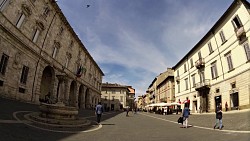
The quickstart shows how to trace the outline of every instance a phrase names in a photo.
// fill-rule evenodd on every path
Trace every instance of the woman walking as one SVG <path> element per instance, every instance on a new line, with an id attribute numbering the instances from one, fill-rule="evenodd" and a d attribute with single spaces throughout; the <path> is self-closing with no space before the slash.
<path id="1" fill-rule="evenodd" d="M 189 113 L 189 109 L 187 105 L 185 105 L 185 107 L 183 111 L 183 128 L 188 128 L 188 123 Z"/>

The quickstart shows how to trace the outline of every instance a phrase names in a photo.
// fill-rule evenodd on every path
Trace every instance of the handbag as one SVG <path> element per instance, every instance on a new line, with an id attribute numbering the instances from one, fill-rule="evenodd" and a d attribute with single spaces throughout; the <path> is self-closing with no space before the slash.
<path id="1" fill-rule="evenodd" d="M 183 117 L 178 117 L 180 118 L 176 121 L 179 123 L 183 123 Z"/>

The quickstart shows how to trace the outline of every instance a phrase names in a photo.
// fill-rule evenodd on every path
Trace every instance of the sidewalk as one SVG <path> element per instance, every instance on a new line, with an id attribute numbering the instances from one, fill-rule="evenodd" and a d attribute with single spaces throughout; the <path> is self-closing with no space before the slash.
<path id="1" fill-rule="evenodd" d="M 247 109 L 243 110 L 237 110 L 225 112 L 223 112 L 223 124 L 224 126 L 223 130 L 245 131 L 250 131 L 250 109 Z M 191 114 L 188 121 L 190 125 L 202 127 L 209 128 L 213 129 L 213 127 L 215 123 L 215 113 L 201 113 L 203 114 L 195 113 L 191 113 Z M 176 122 L 181 115 L 182 114 L 175 115 L 177 114 L 165 115 L 161 115 L 152 113 L 146 113 L 166 118 L 168 120 Z"/>

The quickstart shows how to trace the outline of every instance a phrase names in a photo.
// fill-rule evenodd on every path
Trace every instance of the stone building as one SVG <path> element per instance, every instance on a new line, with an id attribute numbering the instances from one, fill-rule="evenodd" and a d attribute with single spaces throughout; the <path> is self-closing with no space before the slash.
<path id="1" fill-rule="evenodd" d="M 175 91 L 176 101 L 184 102 L 185 101 L 190 102 L 189 108 L 193 112 L 197 112 L 200 108 L 204 112 L 214 111 L 221 102 L 223 110 L 225 109 L 225 103 L 227 103 L 229 110 L 250 108 L 250 45 L 249 41 L 250 33 L 250 4 L 245 0 L 234 0 L 232 4 L 215 24 L 197 44 L 173 67 L 175 75 Z"/>
<path id="2" fill-rule="evenodd" d="M 171 103 L 175 101 L 174 88 L 174 71 L 170 68 L 168 68 L 167 71 L 164 72 L 160 74 L 157 78 L 156 91 L 157 91 L 156 94 L 156 103 L 164 102 L 169 103 Z"/>
<path id="3" fill-rule="evenodd" d="M 1 59 L 0 66 L 0 95 L 9 98 L 35 103 L 39 103 L 39 101 L 45 101 L 46 94 L 48 96 L 52 103 L 60 102 L 66 105 L 82 108 L 87 108 L 97 103 L 101 97 L 101 90 L 102 78 L 104 74 L 87 50 L 66 19 L 55 0 L 0 0 L 0 55 Z"/>
<path id="4" fill-rule="evenodd" d="M 134 106 L 134 95 L 135 90 L 131 91 L 133 89 L 131 86 L 127 86 L 118 84 L 107 83 L 103 83 L 102 86 L 101 94 L 102 93 L 101 97 L 101 101 L 104 107 L 104 109 L 109 111 L 109 110 L 113 111 L 122 110 L 128 106 L 131 108 L 135 107 Z"/>

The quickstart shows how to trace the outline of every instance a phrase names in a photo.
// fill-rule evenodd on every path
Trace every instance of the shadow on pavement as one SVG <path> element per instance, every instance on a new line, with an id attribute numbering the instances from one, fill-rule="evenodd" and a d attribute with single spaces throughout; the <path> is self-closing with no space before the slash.
<path id="1" fill-rule="evenodd" d="M 3 141 L 17 141 L 15 140 L 21 141 L 34 140 L 38 141 L 51 140 L 59 140 L 67 137 L 73 135 L 71 134 L 76 134 L 91 130 L 96 130 L 100 125 L 95 122 L 96 118 L 94 110 L 79 110 L 79 116 L 91 121 L 91 122 L 88 126 L 78 127 L 76 128 L 58 127 L 49 126 L 45 124 L 43 125 L 31 122 L 24 118 L 24 115 L 29 112 L 39 112 L 39 105 L 34 104 L 30 103 L 26 103 L 22 101 L 17 101 L 0 97 L 0 140 Z M 113 117 L 121 113 L 122 112 L 105 112 L 103 116 L 101 121 L 104 121 Z M 116 125 L 114 124 L 102 124 L 105 125 Z"/>

